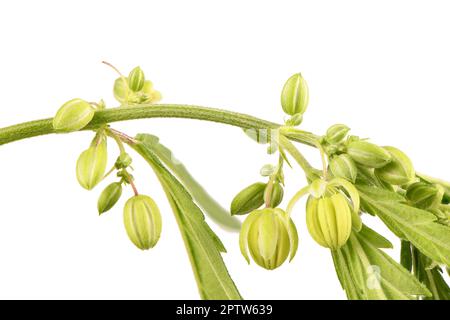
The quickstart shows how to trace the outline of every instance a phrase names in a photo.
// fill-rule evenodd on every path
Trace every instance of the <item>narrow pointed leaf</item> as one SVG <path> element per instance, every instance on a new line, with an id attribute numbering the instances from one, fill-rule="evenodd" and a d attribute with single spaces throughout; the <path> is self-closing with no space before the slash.
<path id="1" fill-rule="evenodd" d="M 147 147 L 145 141 L 132 146 L 152 167 L 161 183 L 171 205 L 182 235 L 188 254 L 202 299 L 211 299 L 215 300 L 220 299 L 233 300 L 242 298 L 228 272 L 220 253 L 224 248 L 218 237 L 214 234 L 205 221 L 203 213 L 183 186 L 161 163 L 151 149 Z"/>
<path id="2" fill-rule="evenodd" d="M 398 196 L 395 192 L 386 191 L 382 191 L 386 194 L 382 197 L 378 197 L 379 191 L 375 192 L 372 187 L 364 187 L 358 186 L 360 193 L 364 210 L 368 211 L 379 216 L 388 227 L 399 237 L 410 242 L 427 256 L 438 262 L 446 265 L 450 265 L 450 227 L 438 223 L 435 215 L 427 211 L 391 200 Z"/>
<path id="3" fill-rule="evenodd" d="M 239 231 L 241 226 L 240 222 L 236 217 L 232 217 L 229 212 L 220 205 L 195 179 L 181 162 L 173 156 L 173 154 L 170 149 L 160 143 L 158 137 L 150 134 L 140 134 L 136 137 L 140 140 L 145 142 L 147 147 L 150 148 L 159 159 L 178 179 L 192 196 L 196 202 L 211 219 L 225 229 L 232 231 Z"/>

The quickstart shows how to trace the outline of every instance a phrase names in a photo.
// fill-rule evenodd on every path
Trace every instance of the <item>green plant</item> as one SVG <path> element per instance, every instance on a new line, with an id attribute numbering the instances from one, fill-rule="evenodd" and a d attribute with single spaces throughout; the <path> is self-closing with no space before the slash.
<path id="1" fill-rule="evenodd" d="M 242 299 L 220 255 L 226 252 L 225 247 L 203 218 L 205 213 L 221 227 L 240 232 L 240 247 L 245 258 L 250 264 L 249 252 L 253 261 L 261 267 L 271 270 L 279 267 L 287 260 L 293 259 L 298 246 L 298 236 L 295 224 L 295 205 L 301 197 L 308 196 L 306 207 L 306 224 L 311 235 L 318 244 L 329 249 L 333 258 L 338 278 L 349 299 L 450 299 L 450 289 L 443 277 L 442 270 L 450 265 L 450 183 L 416 172 L 410 159 L 399 149 L 392 147 L 382 147 L 350 134 L 349 128 L 342 124 L 332 125 L 323 136 L 298 129 L 308 105 L 309 97 L 307 82 L 299 73 L 291 76 L 283 87 L 281 98 L 282 109 L 290 116 L 282 125 L 235 112 L 189 105 L 155 104 L 162 98 L 138 66 L 126 77 L 120 74 L 114 83 L 114 95 L 120 104 L 118 108 L 107 108 L 102 100 L 98 103 L 87 102 L 81 99 L 72 99 L 61 107 L 54 118 L 27 122 L 0 129 L 0 144 L 52 133 L 65 133 L 88 129 L 94 132 L 93 140 L 86 150 L 82 152 L 76 164 L 78 181 L 83 188 L 91 190 L 101 181 L 116 173 L 116 179 L 101 192 L 97 206 L 100 215 L 115 207 L 125 185 L 132 188 L 134 196 L 127 201 L 123 212 L 125 228 L 130 239 L 139 249 L 146 250 L 156 245 L 161 233 L 163 216 L 152 198 L 139 193 L 133 177 L 132 158 L 126 150 L 126 145 L 146 160 L 158 178 L 172 208 L 188 253 L 201 298 L 206 299 Z M 216 202 L 179 161 L 174 161 L 171 151 L 153 135 L 142 133 L 133 138 L 111 127 L 113 122 L 153 117 L 197 119 L 223 123 L 242 128 L 247 135 L 258 143 L 266 145 L 268 153 L 278 153 L 278 163 L 265 165 L 260 171 L 265 182 L 256 182 L 238 193 L 231 204 L 231 214 Z M 293 159 L 305 173 L 307 183 L 290 200 L 285 211 L 279 207 L 284 195 L 284 165 L 290 166 Z M 377 215 L 401 241 L 401 256 L 399 264 L 381 249 L 393 248 L 390 242 L 363 223 L 364 214 Z M 322 158 L 321 168 L 317 169 L 310 164 L 293 142 L 304 144 L 318 149 Z M 117 144 L 120 152 L 113 166 L 107 169 L 107 139 Z M 239 220 L 234 215 L 247 215 L 242 228 Z"/>

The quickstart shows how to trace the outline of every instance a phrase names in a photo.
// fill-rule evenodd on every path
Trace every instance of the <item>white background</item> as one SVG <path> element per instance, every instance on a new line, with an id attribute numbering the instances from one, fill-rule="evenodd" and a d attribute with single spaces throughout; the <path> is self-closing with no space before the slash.
<path id="1" fill-rule="evenodd" d="M 280 90 L 285 80 L 293 73 L 301 71 L 310 85 L 310 103 L 302 128 L 321 134 L 333 123 L 344 122 L 358 135 L 372 138 L 373 142 L 401 147 L 414 161 L 417 170 L 449 180 L 448 117 L 450 113 L 450 23 L 448 2 L 444 1 L 82 1 L 18 1 L 0 2 L 0 49 L 1 126 L 52 116 L 61 104 L 75 96 L 94 101 L 104 98 L 111 107 L 116 105 L 112 96 L 112 84 L 117 75 L 99 61 L 110 61 L 126 73 L 139 64 L 164 96 L 163 102 L 195 104 L 229 109 L 280 122 L 284 119 L 279 102 Z M 149 252 L 140 252 L 128 240 L 123 227 L 121 207 L 131 191 L 127 190 L 117 208 L 98 218 L 95 202 L 102 186 L 89 193 L 81 188 L 75 179 L 75 162 L 80 152 L 88 146 L 92 133 L 46 136 L 0 146 L 1 177 L 0 184 L 0 298 L 79 298 L 198 299 L 198 294 L 181 238 L 170 209 L 154 176 L 144 162 L 135 157 L 136 181 L 140 190 L 156 199 L 163 214 L 163 232 L 159 244 Z M 252 142 L 238 128 L 197 121 L 161 119 L 149 119 L 113 125 L 132 135 L 141 132 L 155 133 L 170 147 L 205 187 L 227 208 L 236 191 L 259 179 L 259 167 L 276 159 L 265 154 L 265 148 Z M 311 241 L 304 224 L 304 211 L 301 203 L 294 215 L 300 234 L 300 248 L 293 262 L 271 272 L 246 264 L 239 251 L 237 234 L 229 234 L 213 226 L 229 250 L 224 259 L 243 296 L 248 299 L 345 299 L 336 277 L 329 252 Z M 286 172 L 287 188 L 285 200 L 305 184 L 303 176 L 297 167 Z M 395 241 L 382 225 L 372 218 L 364 217 L 366 222 Z M 318 165 L 317 151 L 305 147 L 304 152 Z M 117 151 L 111 147 L 111 165 Z M 398 250 L 391 250 L 393 256 L 398 257 Z"/>

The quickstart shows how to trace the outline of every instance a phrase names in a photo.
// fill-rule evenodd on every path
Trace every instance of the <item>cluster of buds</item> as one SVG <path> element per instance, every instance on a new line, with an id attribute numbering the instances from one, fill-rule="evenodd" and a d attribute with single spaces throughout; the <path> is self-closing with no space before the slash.
<path id="1" fill-rule="evenodd" d="M 155 103 L 161 100 L 161 96 L 160 92 L 154 89 L 151 81 L 145 79 L 144 73 L 140 67 L 136 67 L 130 72 L 128 77 L 121 76 L 115 80 L 113 93 L 114 92 L 115 99 L 124 105 L 130 104 L 151 103 Z"/>
<path id="2" fill-rule="evenodd" d="M 240 191 L 234 198 L 231 203 L 230 211 L 232 215 L 244 215 L 248 214 L 243 224 L 240 234 L 240 244 L 241 252 L 248 262 L 250 262 L 248 251 L 254 261 L 260 266 L 266 269 L 272 270 L 282 265 L 290 254 L 290 261 L 294 257 L 298 244 L 298 236 L 296 228 L 292 220 L 287 213 L 278 207 L 283 199 L 284 191 L 283 187 L 284 179 L 282 168 L 283 161 L 281 157 L 277 166 L 270 165 L 266 165 L 260 170 L 260 174 L 264 177 L 268 177 L 268 183 L 258 182 L 254 183 Z M 263 205 L 264 209 L 260 209 Z"/>
<path id="3" fill-rule="evenodd" d="M 76 176 L 80 185 L 87 190 L 91 190 L 101 182 L 111 173 L 116 170 L 119 180 L 111 183 L 101 192 L 97 204 L 97 208 L 100 215 L 113 208 L 122 196 L 123 185 L 131 185 L 135 195 L 125 203 L 123 214 L 125 229 L 130 241 L 140 249 L 145 250 L 155 246 L 161 234 L 161 216 L 157 205 L 150 197 L 138 194 L 134 183 L 134 179 L 130 172 L 132 160 L 129 154 L 125 152 L 119 137 L 105 125 L 97 129 L 95 136 L 87 149 L 80 154 L 76 164 Z M 57 112 L 53 120 L 53 127 L 56 132 L 63 133 L 81 130 L 89 124 L 95 115 L 95 111 L 105 108 L 103 101 L 99 103 L 90 103 L 84 100 L 77 98 L 64 103 Z M 114 85 L 114 94 L 117 100 L 124 105 L 128 103 L 152 103 L 160 100 L 161 96 L 158 91 L 154 90 L 151 81 L 146 80 L 142 68 L 136 67 L 129 74 L 127 78 L 122 76 L 117 79 Z M 107 147 L 107 139 L 110 135 L 118 144 L 120 153 L 112 168 L 105 174 L 108 160 Z"/>
<path id="4" fill-rule="evenodd" d="M 342 124 L 337 124 L 332 126 L 328 129 L 321 142 L 324 149 L 327 153 L 329 157 L 329 167 L 331 174 L 335 177 L 345 179 L 353 183 L 356 181 L 358 174 L 358 169 L 363 167 L 369 170 L 384 183 L 390 185 L 399 186 L 411 184 L 416 177 L 414 168 L 412 163 L 408 156 L 400 150 L 391 146 L 386 146 L 382 147 L 354 136 L 347 136 L 350 129 L 346 126 Z"/>

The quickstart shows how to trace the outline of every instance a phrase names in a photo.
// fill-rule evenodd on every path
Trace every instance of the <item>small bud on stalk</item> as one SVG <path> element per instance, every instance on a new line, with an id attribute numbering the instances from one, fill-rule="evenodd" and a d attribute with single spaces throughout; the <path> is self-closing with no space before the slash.
<path id="1" fill-rule="evenodd" d="M 120 154 L 115 163 L 115 168 L 118 169 L 122 169 L 126 168 L 132 163 L 132 159 L 128 153 L 124 153 Z"/>
<path id="2" fill-rule="evenodd" d="M 140 67 L 135 67 L 130 73 L 128 77 L 128 83 L 129 87 L 132 91 L 137 92 L 141 90 L 144 86 L 145 78 L 144 73 Z"/>
<path id="3" fill-rule="evenodd" d="M 122 186 L 120 182 L 114 182 L 107 186 L 102 192 L 98 200 L 97 206 L 99 214 L 101 214 L 111 209 L 117 202 L 119 200 L 122 193 Z"/>
<path id="4" fill-rule="evenodd" d="M 325 135 L 326 141 L 332 144 L 337 144 L 342 142 L 345 138 L 347 134 L 350 130 L 350 128 L 343 124 L 336 124 L 330 127 L 329 127 Z"/>
<path id="5" fill-rule="evenodd" d="M 444 191 L 441 187 L 436 185 L 432 185 L 422 182 L 416 182 L 409 186 L 406 192 L 406 198 L 410 201 L 417 207 L 423 209 L 431 209 L 437 207 L 442 202 Z"/>
<path id="6" fill-rule="evenodd" d="M 232 215 L 243 215 L 248 213 L 260 207 L 264 204 L 264 192 L 267 184 L 260 182 L 251 185 L 245 188 L 236 195 L 232 201 L 230 211 Z"/>
<path id="7" fill-rule="evenodd" d="M 396 148 L 387 146 L 383 148 L 390 153 L 392 160 L 391 162 L 381 168 L 375 169 L 375 174 L 382 180 L 390 184 L 395 185 L 401 185 L 406 184 L 412 181 L 415 177 L 415 171 L 412 162 L 406 154 Z"/>
<path id="8" fill-rule="evenodd" d="M 105 173 L 107 162 L 107 145 L 105 137 L 100 137 L 95 139 L 93 144 L 86 150 L 81 153 L 77 161 L 76 168 L 77 177 L 78 181 L 83 188 L 90 190 L 94 188 L 103 178 Z"/>
<path id="9" fill-rule="evenodd" d="M 306 110 L 308 105 L 309 99 L 309 92 L 307 84 L 305 80 L 300 73 L 298 73 L 291 76 L 286 82 L 282 90 L 281 99 L 281 104 L 283 109 L 286 114 L 293 116 L 297 114 L 303 114 Z"/>
<path id="10" fill-rule="evenodd" d="M 306 209 L 306 220 L 308 231 L 316 242 L 322 246 L 335 250 L 339 248 L 345 244 L 350 236 L 352 224 L 352 214 L 351 209 L 345 197 L 340 194 L 335 194 L 330 197 L 315 198 L 311 195 L 308 199 Z"/>
<path id="11" fill-rule="evenodd" d="M 350 156 L 346 154 L 342 154 L 332 158 L 329 164 L 330 170 L 334 177 L 338 178 L 342 178 L 347 180 L 353 183 L 356 181 L 357 173 L 357 169 L 356 165 Z"/>
<path id="12" fill-rule="evenodd" d="M 372 168 L 380 168 L 384 166 L 390 162 L 392 158 L 388 151 L 374 144 L 370 143 L 366 141 L 352 141 L 347 147 L 347 152 L 354 161 L 367 167 Z"/>
<path id="13" fill-rule="evenodd" d="M 62 105 L 58 111 L 53 119 L 53 128 L 58 132 L 70 132 L 79 130 L 85 127 L 92 119 L 94 117 L 95 111 L 91 104 L 81 99 L 76 98 L 69 101 Z"/>
<path id="14" fill-rule="evenodd" d="M 240 234 L 240 247 L 242 255 L 246 258 L 247 262 L 250 262 L 248 252 L 256 263 L 265 269 L 272 270 L 282 265 L 289 255 L 291 261 L 295 255 L 298 245 L 298 236 L 296 228 L 292 220 L 282 209 L 265 208 L 267 209 L 253 211 L 246 219 L 243 224 Z"/>
<path id="15" fill-rule="evenodd" d="M 144 195 L 135 195 L 126 202 L 124 209 L 124 225 L 129 238 L 139 249 L 146 250 L 154 247 L 158 241 L 160 237 L 162 226 L 162 221 L 159 209 L 153 199 Z"/>

